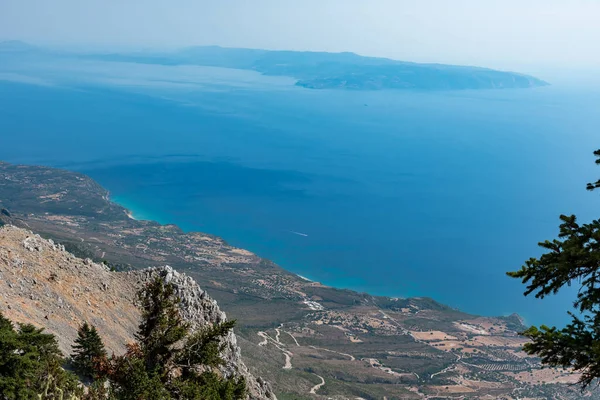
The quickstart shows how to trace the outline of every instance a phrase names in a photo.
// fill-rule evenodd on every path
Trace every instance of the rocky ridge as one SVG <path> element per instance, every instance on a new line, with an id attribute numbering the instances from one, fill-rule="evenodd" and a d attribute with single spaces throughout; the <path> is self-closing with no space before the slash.
<path id="1" fill-rule="evenodd" d="M 106 265 L 75 257 L 62 246 L 24 229 L 8 225 L 0 227 L 0 311 L 9 318 L 20 323 L 30 323 L 44 328 L 57 337 L 62 353 L 69 354 L 79 326 L 84 321 L 94 324 L 103 338 L 109 352 L 122 353 L 126 344 L 132 342 L 140 317 L 140 312 L 136 305 L 136 292 L 146 284 L 157 277 L 174 285 L 177 294 L 181 300 L 181 312 L 184 319 L 191 324 L 192 330 L 214 323 L 224 322 L 227 318 L 216 302 L 190 277 L 167 266 L 150 268 L 143 270 L 123 272 L 112 272 Z M 247 380 L 251 399 L 276 399 L 269 384 L 261 378 L 255 378 L 244 364 L 235 334 L 231 331 L 224 340 L 226 346 L 222 355 L 225 361 L 221 371 L 228 376 L 244 376 Z"/>

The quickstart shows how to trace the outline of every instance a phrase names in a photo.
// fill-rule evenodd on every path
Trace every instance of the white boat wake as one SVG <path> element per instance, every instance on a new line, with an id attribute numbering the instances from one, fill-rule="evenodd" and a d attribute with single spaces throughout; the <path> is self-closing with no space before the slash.
<path id="1" fill-rule="evenodd" d="M 308 234 L 303 233 L 294 231 L 289 231 L 289 232 L 300 236 L 307 237 L 308 237 Z"/>

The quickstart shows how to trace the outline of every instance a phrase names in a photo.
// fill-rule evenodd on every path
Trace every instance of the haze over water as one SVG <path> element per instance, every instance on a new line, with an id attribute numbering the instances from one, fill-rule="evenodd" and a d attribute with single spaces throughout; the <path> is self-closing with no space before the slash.
<path id="1" fill-rule="evenodd" d="M 559 213 L 576 214 L 585 222 L 597 216 L 598 195 L 586 192 L 584 184 L 598 178 L 591 153 L 598 145 L 600 91 L 555 86 L 525 90 L 443 92 L 431 93 L 389 91 L 367 92 L 312 90 L 293 87 L 293 79 L 264 77 L 252 72 L 201 67 L 175 67 L 75 61 L 41 68 L 33 64 L 0 66 L 0 160 L 58 166 L 87 173 L 111 191 L 113 198 L 133 211 L 133 215 L 221 236 L 231 244 L 248 249 L 296 273 L 327 284 L 391 296 L 427 296 L 469 312 L 493 316 L 517 312 L 533 323 L 564 323 L 573 293 L 537 300 L 522 297 L 523 285 L 505 276 L 505 271 L 517 269 L 528 257 L 540 254 L 536 242 L 556 236 Z"/>

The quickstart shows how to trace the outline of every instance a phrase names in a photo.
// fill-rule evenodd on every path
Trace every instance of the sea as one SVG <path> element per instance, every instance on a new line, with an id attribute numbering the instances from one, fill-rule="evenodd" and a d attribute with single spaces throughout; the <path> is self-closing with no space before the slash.
<path id="1" fill-rule="evenodd" d="M 542 300 L 523 296 L 524 285 L 504 273 L 519 269 L 526 259 L 542 254 L 536 243 L 557 236 L 560 214 L 576 214 L 583 223 L 598 217 L 600 195 L 584 190 L 587 182 L 600 178 L 600 168 L 595 168 L 592 151 L 600 147 L 600 89 L 560 85 L 531 89 L 433 92 L 313 90 L 296 87 L 292 78 L 263 76 L 250 71 L 194 66 L 167 66 L 74 59 L 9 61 L 0 64 L 0 159 L 9 162 L 52 166 L 86 173 L 109 190 L 113 200 L 129 209 L 135 218 L 177 224 L 184 230 L 208 232 L 273 261 L 292 272 L 327 285 L 392 297 L 426 296 L 469 313 L 494 316 L 518 313 L 530 324 L 564 325 L 576 291 L 576 285 Z"/>

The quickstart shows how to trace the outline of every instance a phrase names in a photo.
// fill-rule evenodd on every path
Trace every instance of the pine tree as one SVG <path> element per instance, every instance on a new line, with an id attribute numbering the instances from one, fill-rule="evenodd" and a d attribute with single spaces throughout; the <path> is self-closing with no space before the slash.
<path id="1" fill-rule="evenodd" d="M 190 371 L 190 366 L 201 365 L 212 367 L 220 367 L 224 362 L 220 355 L 226 346 L 221 339 L 226 336 L 235 325 L 236 321 L 232 320 L 206 327 L 191 335 L 187 338 L 184 346 L 178 355 L 178 365 L 183 368 L 184 375 Z"/>
<path id="2" fill-rule="evenodd" d="M 246 381 L 242 378 L 224 378 L 218 371 L 217 367 L 224 364 L 220 354 L 224 348 L 222 340 L 235 325 L 235 320 L 207 327 L 193 334 L 189 334 L 189 325 L 184 322 L 179 311 L 179 300 L 175 294 L 175 287 L 171 284 L 167 284 L 158 277 L 138 294 L 142 308 L 142 318 L 136 338 L 138 342 L 128 346 L 128 350 L 123 356 L 113 357 L 101 368 L 109 380 L 112 394 L 116 398 L 122 400 L 164 400 L 175 399 L 198 400 L 232 400 L 244 398 L 246 394 Z"/>
<path id="3" fill-rule="evenodd" d="M 538 258 L 530 258 L 520 270 L 506 273 L 511 277 L 520 278 L 527 287 L 525 295 L 535 294 L 536 298 L 543 298 L 551 294 L 555 294 L 566 285 L 579 284 L 580 288 L 574 306 L 577 312 L 569 312 L 572 320 L 565 328 L 560 329 L 543 325 L 538 328 L 533 326 L 522 333 L 532 341 L 523 347 L 527 354 L 541 356 L 542 363 L 551 366 L 570 368 L 581 373 L 580 383 L 584 389 L 600 376 L 600 219 L 587 224 L 579 224 L 574 216 L 560 215 L 561 223 L 558 238 L 551 241 L 547 240 L 538 244 L 547 252 Z M 586 185 L 589 191 L 600 187 L 600 181 Z M 593 153 L 597 158 L 596 163 L 600 165 L 600 149 Z"/>
<path id="4" fill-rule="evenodd" d="M 110 383 L 111 398 L 122 400 L 136 400 L 140 399 L 149 400 L 168 400 L 172 399 L 170 392 L 166 389 L 165 384 L 161 378 L 166 377 L 163 372 L 156 369 L 148 370 L 144 354 L 138 344 L 130 344 L 125 354 L 121 356 L 113 356 L 110 360 L 104 371 Z"/>
<path id="5" fill-rule="evenodd" d="M 159 371 L 168 369 L 174 357 L 173 345 L 185 337 L 189 330 L 189 325 L 183 322 L 179 310 L 179 299 L 175 295 L 175 290 L 173 284 L 164 284 L 161 278 L 157 278 L 138 294 L 142 308 L 142 320 L 136 336 L 145 357 L 147 369 L 151 371 Z"/>
<path id="6" fill-rule="evenodd" d="M 587 189 L 591 191 L 596 190 L 594 189 L 600 188 L 600 179 L 594 183 L 588 183 L 587 185 Z M 594 152 L 594 155 L 597 157 L 596 164 L 600 164 L 600 149 Z"/>
<path id="7" fill-rule="evenodd" d="M 62 368 L 63 360 L 54 335 L 45 333 L 40 329 L 28 324 L 19 324 L 17 328 L 0 313 L 0 392 L 2 400 L 41 399 L 49 399 L 68 398 L 74 395 L 80 395 L 81 391 L 75 376 L 67 372 Z"/>
<path id="8" fill-rule="evenodd" d="M 78 335 L 73 346 L 73 352 L 71 356 L 72 364 L 76 372 L 82 377 L 89 379 L 95 379 L 97 375 L 96 363 L 100 360 L 106 357 L 106 351 L 102 340 L 94 326 L 84 322 L 80 327 L 78 331 Z"/>

